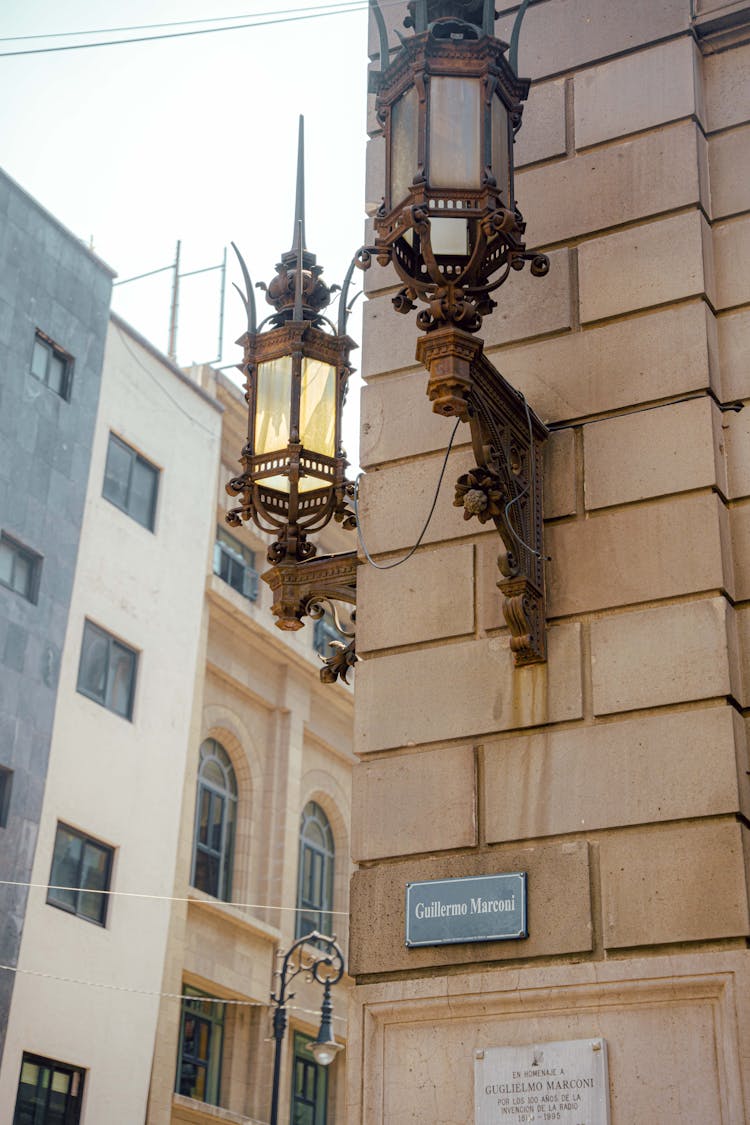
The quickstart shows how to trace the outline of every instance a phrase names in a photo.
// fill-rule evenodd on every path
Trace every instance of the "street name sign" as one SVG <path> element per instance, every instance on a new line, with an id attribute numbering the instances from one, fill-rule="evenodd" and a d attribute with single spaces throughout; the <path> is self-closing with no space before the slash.
<path id="1" fill-rule="evenodd" d="M 406 884 L 406 946 L 410 947 L 518 939 L 528 937 L 527 918 L 526 872 L 438 880 Z"/>
<path id="2" fill-rule="evenodd" d="M 510 1047 L 483 1048 L 475 1051 L 475 1125 L 546 1125 L 553 1122 L 562 1125 L 610 1125 L 607 1047 L 605 1039 L 595 1038 Z"/>

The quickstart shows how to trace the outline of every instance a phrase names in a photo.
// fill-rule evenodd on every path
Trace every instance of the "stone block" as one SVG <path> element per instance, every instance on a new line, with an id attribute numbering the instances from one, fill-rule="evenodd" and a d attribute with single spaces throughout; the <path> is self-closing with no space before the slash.
<path id="1" fill-rule="evenodd" d="M 697 126 L 690 120 L 670 127 L 573 156 L 569 159 L 520 172 L 516 179 L 516 192 L 526 220 L 529 237 L 535 245 L 545 246 L 584 234 L 602 230 L 696 203 L 700 200 Z"/>
<path id="2" fill-rule="evenodd" d="M 591 423 L 583 427 L 586 508 L 593 509 L 714 485 L 717 477 L 714 454 L 712 404 L 708 396 Z"/>
<path id="3" fill-rule="evenodd" d="M 442 855 L 381 865 L 356 871 L 351 884 L 351 926 L 349 972 L 353 976 L 513 959 L 590 951 L 592 943 L 588 845 L 574 842 L 537 847 L 504 847 L 461 855 Z M 404 911 L 406 883 L 441 878 L 454 878 L 516 871 L 527 872 L 531 904 L 529 911 L 529 937 L 523 941 L 461 944 L 438 947 L 405 948 Z"/>
<path id="4" fill-rule="evenodd" d="M 715 307 L 719 310 L 733 307 L 750 302 L 750 216 L 746 216 L 716 224 L 713 229 L 716 279 L 716 300 Z"/>
<path id="5" fill-rule="evenodd" d="M 716 495 L 695 493 L 636 506 L 607 510 L 584 519 L 554 525 L 546 529 L 545 549 L 552 559 L 547 568 L 548 615 L 554 617 L 726 588 L 729 578 L 723 568 L 720 517 L 721 501 Z"/>
<path id="6" fill-rule="evenodd" d="M 426 393 L 428 377 L 426 371 L 421 368 L 407 374 L 375 379 L 363 387 L 361 398 L 360 463 L 365 468 L 400 458 L 446 449 L 456 421 L 434 413 Z M 470 439 L 469 427 L 460 427 L 453 446 L 467 443 Z"/>
<path id="7" fill-rule="evenodd" d="M 357 651 L 361 655 L 369 651 L 469 634 L 474 632 L 474 546 L 470 542 L 423 551 L 400 567 L 382 571 L 366 565 L 360 568 L 358 574 L 358 596 L 361 606 L 378 606 L 378 613 L 364 613 L 359 616 L 357 632 Z"/>
<path id="8" fill-rule="evenodd" d="M 650 823 L 738 813 L 748 808 L 747 749 L 742 722 L 731 707 L 713 707 L 706 710 L 655 714 L 623 721 L 504 739 L 485 745 L 483 801 L 487 843 L 498 843 Z"/>
<path id="9" fill-rule="evenodd" d="M 545 444 L 543 512 L 546 520 L 576 514 L 576 467 L 575 436 L 573 430 L 565 429 L 551 432 Z"/>
<path id="10" fill-rule="evenodd" d="M 742 826 L 734 820 L 701 822 L 618 833 L 601 840 L 600 859 L 604 939 L 606 948 L 611 949 L 746 936 L 749 930 L 747 888 L 743 858 Z"/>
<path id="11" fill-rule="evenodd" d="M 477 844 L 475 753 L 471 745 L 443 749 L 362 763 L 355 767 L 353 777 L 352 832 L 352 858 L 356 862 L 473 846 Z"/>
<path id="12" fill-rule="evenodd" d="M 722 401 L 727 402 L 737 399 L 750 398 L 750 309 L 740 309 L 718 317 L 716 321 L 720 361 L 719 392 Z"/>
<path id="13" fill-rule="evenodd" d="M 361 482 L 359 503 L 362 535 L 371 555 L 413 546 L 422 531 L 438 487 L 444 455 L 437 454 L 418 461 L 396 465 L 366 474 Z M 453 506 L 455 480 L 475 464 L 471 448 L 451 452 L 432 519 L 423 539 L 423 544 L 476 534 L 482 526 L 476 521 L 471 524 L 463 520 L 462 511 Z M 429 412 L 429 406 L 425 400 L 424 410 Z M 414 568 L 419 569 L 418 558 Z"/>
<path id="14" fill-rule="evenodd" d="M 566 329 L 570 326 L 570 282 L 568 250 L 559 250 L 550 255 L 550 273 L 543 279 L 533 277 L 528 269 L 514 274 L 500 292 L 497 310 L 483 322 L 483 335 L 488 348 L 499 344 Z M 390 294 L 370 298 L 365 305 L 363 329 L 364 340 L 362 373 L 365 378 L 375 375 L 416 366 L 415 354 L 418 335 L 414 313 L 407 316 L 396 313 L 391 304 Z"/>
<path id="15" fill-rule="evenodd" d="M 594 714 L 599 715 L 730 695 L 732 689 L 728 645 L 728 615 L 734 612 L 723 597 L 659 606 L 645 611 L 618 614 L 591 622 L 591 658 Z"/>
<path id="16" fill-rule="evenodd" d="M 484 735 L 502 731 L 579 718 L 582 713 L 580 625 L 574 622 L 548 629 L 548 663 L 515 669 L 507 635 L 365 659 L 358 667 L 355 715 L 355 752 L 362 753 Z"/>
<path id="17" fill-rule="evenodd" d="M 720 411 L 714 407 L 717 433 L 717 448 L 725 463 L 726 479 L 721 490 L 728 499 L 737 499 L 750 497 L 750 411 L 746 408 L 738 413 L 733 411 Z"/>
<path id="18" fill-rule="evenodd" d="M 705 388 L 710 385 L 710 357 L 707 331 L 714 318 L 703 302 L 696 300 L 629 319 L 590 328 L 543 341 L 493 352 L 491 358 L 507 378 L 524 393 L 535 410 L 546 421 L 560 422 Z"/>
<path id="19" fill-rule="evenodd" d="M 743 601 L 750 598 L 750 502 L 744 502 L 730 509 L 730 521 L 733 556 L 735 587 L 735 596 L 738 601 Z"/>
<path id="20" fill-rule="evenodd" d="M 745 44 L 735 49 L 707 55 L 703 60 L 707 124 L 707 130 L 711 132 L 746 122 L 750 119 L 750 44 Z"/>
<path id="21" fill-rule="evenodd" d="M 750 210 L 750 125 L 711 137 L 709 144 L 710 188 L 711 200 L 711 214 L 714 220 Z"/>
<path id="22" fill-rule="evenodd" d="M 575 144 L 578 149 L 694 115 L 696 111 L 696 49 L 690 37 L 682 37 L 584 70 L 575 75 Z"/>
<path id="23" fill-rule="evenodd" d="M 705 293 L 712 297 L 712 279 L 704 255 L 704 244 L 709 234 L 706 222 L 697 210 L 586 241 L 579 248 L 580 304 L 582 322 L 588 322 Z"/>
<path id="24" fill-rule="evenodd" d="M 519 50 L 519 73 L 534 79 L 564 72 L 586 63 L 590 63 L 689 30 L 689 9 L 683 0 L 662 0 L 657 5 L 651 0 L 635 0 L 627 5 L 615 3 L 593 9 L 588 0 L 553 0 L 530 6 L 525 17 Z M 496 22 L 496 33 L 507 41 L 511 33 L 515 12 Z"/>
<path id="25" fill-rule="evenodd" d="M 524 108 L 522 127 L 516 136 L 514 148 L 514 163 L 516 168 L 564 154 L 566 150 L 566 110 L 565 79 L 550 82 L 534 83 Z"/>

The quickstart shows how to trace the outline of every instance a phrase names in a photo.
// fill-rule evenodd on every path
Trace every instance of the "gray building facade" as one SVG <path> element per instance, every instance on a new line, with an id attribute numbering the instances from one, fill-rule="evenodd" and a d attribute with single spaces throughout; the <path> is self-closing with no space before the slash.
<path id="1" fill-rule="evenodd" d="M 55 708 L 60 655 L 65 635 L 84 505 L 109 309 L 113 272 L 0 170 L 0 965 L 10 967 L 0 969 L 0 1057 L 2 1052 L 21 934 L 42 802 Z"/>

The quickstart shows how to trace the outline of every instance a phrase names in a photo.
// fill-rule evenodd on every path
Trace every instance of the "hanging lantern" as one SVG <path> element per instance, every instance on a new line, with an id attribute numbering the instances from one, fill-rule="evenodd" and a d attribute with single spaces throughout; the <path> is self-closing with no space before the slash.
<path id="1" fill-rule="evenodd" d="M 405 286 L 393 301 L 399 311 L 410 312 L 418 298 L 428 305 L 418 316 L 419 327 L 427 331 L 447 322 L 473 333 L 496 304 L 489 296 L 507 277 L 511 268 L 520 269 L 529 258 L 533 274 L 544 275 L 550 266 L 545 256 L 526 253 L 523 238 L 525 225 L 514 200 L 513 139 L 521 123 L 522 107 L 530 86 L 529 80 L 518 78 L 506 55 L 509 46 L 494 37 L 494 5 L 491 0 L 412 0 L 405 24 L 415 30 L 412 38 L 401 38 L 402 49 L 377 79 L 376 111 L 385 135 L 386 173 L 384 201 L 375 218 L 376 250 L 381 265 L 391 260 Z"/>
<path id="2" fill-rule="evenodd" d="M 251 281 L 240 256 L 247 291 L 243 298 L 248 312 L 248 330 L 237 342 L 244 347 L 243 365 L 249 411 L 247 443 L 242 452 L 243 473 L 229 482 L 226 490 L 243 501 L 228 513 L 228 522 L 237 525 L 251 518 L 262 530 L 277 536 L 267 555 L 274 564 L 288 558 L 299 562 L 314 556 L 316 549 L 307 536 L 322 529 L 333 517 L 351 528 L 355 524 L 346 500 L 346 460 L 341 437 L 341 418 L 350 368 L 349 353 L 356 346 L 343 330 L 338 331 L 322 313 L 331 301 L 331 291 L 322 279 L 322 268 L 305 246 L 304 215 L 303 127 L 301 122 L 295 229 L 292 249 L 281 256 L 275 277 L 265 289 L 267 302 L 276 310 L 257 328 Z"/>

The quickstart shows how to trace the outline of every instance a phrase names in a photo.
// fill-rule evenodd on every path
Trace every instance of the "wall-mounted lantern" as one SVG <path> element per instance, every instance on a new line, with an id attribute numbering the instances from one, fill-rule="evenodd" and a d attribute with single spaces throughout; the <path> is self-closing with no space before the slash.
<path id="1" fill-rule="evenodd" d="M 421 302 L 416 324 L 426 333 L 417 343 L 417 357 L 430 372 L 427 391 L 435 412 L 469 421 L 477 467 L 458 481 L 455 502 L 468 518 L 493 519 L 506 548 L 498 560 L 505 616 L 517 665 L 546 659 L 542 530 L 542 443 L 548 434 L 541 421 L 483 354 L 483 341 L 475 335 L 496 304 L 492 294 L 529 260 L 535 277 L 547 274 L 550 262 L 545 255 L 525 251 L 525 225 L 514 198 L 513 142 L 531 83 L 518 77 L 506 44 L 495 37 L 493 0 L 411 0 L 405 25 L 414 31 L 391 59 L 383 15 L 376 0 L 369 0 L 380 32 L 382 70 L 374 76 L 377 116 L 383 130 L 386 152 L 384 198 L 374 220 L 376 238 L 372 252 L 381 265 L 392 263 L 403 285 L 392 301 L 398 312 L 409 313 Z M 528 0 L 523 0 L 514 29 L 512 56 Z"/>
<path id="2" fill-rule="evenodd" d="M 280 629 L 300 629 L 304 615 L 320 618 L 331 600 L 355 604 L 356 551 L 318 558 L 310 534 L 322 530 L 333 518 L 348 529 L 357 526 L 347 499 L 346 458 L 341 439 L 341 419 L 350 369 L 349 353 L 357 345 L 346 335 L 347 291 L 340 294 L 338 326 L 323 315 L 332 300 L 332 291 L 321 278 L 322 268 L 305 246 L 303 124 L 300 118 L 296 208 L 292 249 L 282 255 L 274 279 L 267 285 L 260 285 L 274 311 L 258 325 L 253 288 L 245 263 L 235 245 L 247 291 L 241 294 L 247 313 L 247 330 L 237 342 L 242 346 L 248 416 L 247 441 L 240 456 L 244 471 L 225 486 L 229 495 L 240 497 L 240 504 L 229 511 L 226 521 L 236 526 L 251 519 L 262 530 L 276 536 L 267 553 L 271 569 L 262 576 L 274 592 L 273 611 Z M 321 676 L 334 680 L 356 660 L 351 644 L 328 660 Z"/>

